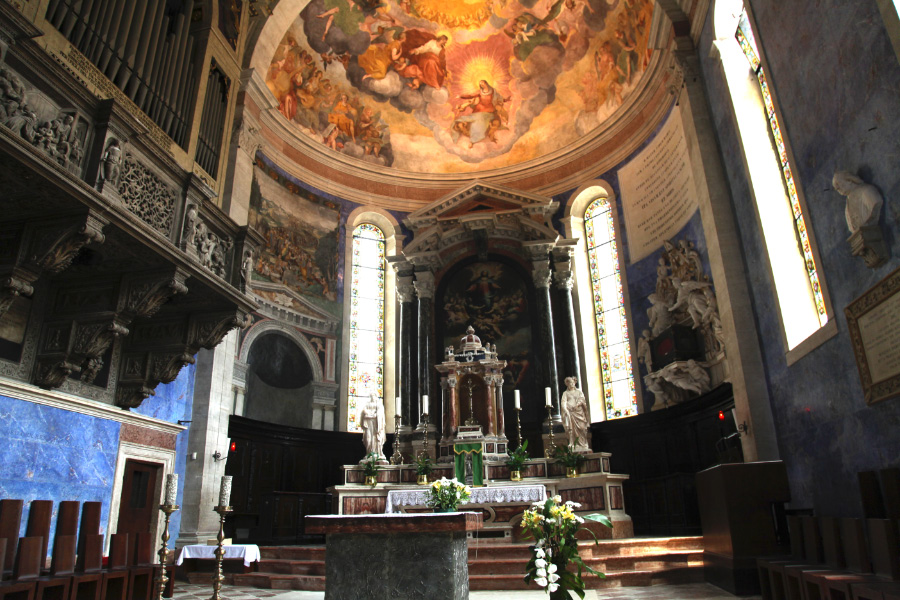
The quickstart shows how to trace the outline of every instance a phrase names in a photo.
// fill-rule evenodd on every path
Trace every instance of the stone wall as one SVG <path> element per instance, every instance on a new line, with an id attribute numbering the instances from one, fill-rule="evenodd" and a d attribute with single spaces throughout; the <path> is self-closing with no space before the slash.
<path id="1" fill-rule="evenodd" d="M 787 464 L 794 507 L 814 507 L 820 514 L 861 515 L 857 472 L 900 464 L 897 452 L 900 403 L 894 399 L 866 406 L 848 334 L 844 307 L 898 266 L 898 215 L 900 211 L 900 174 L 897 170 L 897 141 L 900 137 L 900 106 L 896 102 L 900 70 L 875 2 L 829 3 L 827 8 L 814 1 L 753 0 L 749 2 L 758 24 L 757 41 L 770 62 L 769 79 L 784 116 L 782 126 L 795 155 L 794 176 L 805 192 L 808 209 L 807 222 L 812 230 L 822 259 L 820 266 L 832 303 L 839 333 L 790 367 L 785 358 L 772 279 L 765 260 L 766 251 L 746 177 L 726 83 L 717 57 L 709 55 L 715 36 L 712 3 L 699 48 L 706 85 L 733 198 L 761 342 L 781 455 Z M 840 168 L 858 172 L 864 180 L 877 186 L 885 196 L 883 221 L 893 258 L 876 270 L 866 268 L 861 258 L 850 256 L 842 197 L 832 190 L 831 175 Z"/>

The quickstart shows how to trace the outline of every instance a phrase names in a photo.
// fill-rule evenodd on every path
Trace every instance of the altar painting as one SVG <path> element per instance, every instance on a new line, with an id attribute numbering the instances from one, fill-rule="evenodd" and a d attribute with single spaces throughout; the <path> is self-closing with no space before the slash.
<path id="1" fill-rule="evenodd" d="M 531 324 L 528 307 L 528 295 L 524 280 L 512 267 L 500 262 L 489 261 L 476 263 L 465 267 L 451 275 L 438 304 L 438 323 L 442 324 L 443 346 L 458 345 L 468 326 L 472 325 L 483 343 L 496 344 L 500 359 L 506 360 L 508 364 L 504 372 L 504 387 L 508 390 L 518 388 L 523 390 L 531 379 Z"/>
<path id="2" fill-rule="evenodd" d="M 339 252 L 340 206 L 286 181 L 276 173 L 269 171 L 264 163 L 258 161 L 254 169 L 249 216 L 249 225 L 257 230 L 265 240 L 256 258 L 252 281 L 279 284 L 335 314 L 339 314 L 338 298 L 339 278 Z M 298 308 L 287 294 L 277 294 L 271 299 L 290 308 Z M 254 293 L 272 296 L 272 292 L 256 289 Z"/>
<path id="3" fill-rule="evenodd" d="M 647 0 L 314 0 L 300 12 L 276 49 L 265 79 L 280 111 L 298 130 L 330 150 L 375 164 L 416 172 L 466 172 L 506 167 L 550 154 L 600 126 L 632 94 L 650 61 L 648 41 L 654 4 Z"/>

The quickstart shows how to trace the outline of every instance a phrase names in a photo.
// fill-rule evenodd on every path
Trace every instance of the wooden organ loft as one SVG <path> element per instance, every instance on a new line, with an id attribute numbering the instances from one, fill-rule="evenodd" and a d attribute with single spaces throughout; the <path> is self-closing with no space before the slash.
<path id="1" fill-rule="evenodd" d="M 0 375 L 127 408 L 138 406 L 162 382 L 171 382 L 201 348 L 213 349 L 231 329 L 242 326 L 257 303 L 245 292 L 250 266 L 263 239 L 251 228 L 237 225 L 221 208 L 223 159 L 232 138 L 224 134 L 236 97 L 234 82 L 239 75 L 241 14 L 231 14 L 231 29 L 218 27 L 218 3 L 170 0 L 23 0 L 0 3 L 0 185 L 3 213 L 0 225 Z"/>

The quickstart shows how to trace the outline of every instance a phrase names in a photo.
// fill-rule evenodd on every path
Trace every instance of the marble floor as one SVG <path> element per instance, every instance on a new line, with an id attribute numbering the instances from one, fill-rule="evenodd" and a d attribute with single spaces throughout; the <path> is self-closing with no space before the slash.
<path id="1" fill-rule="evenodd" d="M 617 588 L 604 590 L 588 590 L 584 600 L 732 600 L 736 597 L 710 584 L 684 584 L 680 585 L 663 585 L 644 587 Z M 324 592 L 267 590 L 245 587 L 224 586 L 221 595 L 224 600 L 324 600 Z M 547 594 L 542 591 L 479 591 L 470 593 L 471 600 L 491 600 L 514 599 L 530 600 L 547 599 Z M 211 594 L 211 586 L 205 586 L 177 583 L 174 600 L 193 600 L 208 599 Z M 759 600 L 760 596 L 747 596 L 743 600 Z"/>

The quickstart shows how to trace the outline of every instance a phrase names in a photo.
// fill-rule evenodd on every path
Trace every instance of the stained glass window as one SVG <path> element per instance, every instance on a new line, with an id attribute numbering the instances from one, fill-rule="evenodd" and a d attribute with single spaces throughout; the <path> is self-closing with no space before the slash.
<path id="1" fill-rule="evenodd" d="M 827 323 L 828 317 L 824 297 L 810 243 L 808 231 L 802 211 L 791 166 L 788 159 L 782 129 L 776 115 L 769 85 L 759 57 L 759 51 L 745 10 L 741 15 L 735 35 L 742 50 L 758 80 L 768 122 L 780 163 L 783 180 L 791 206 L 797 239 L 805 263 L 806 271 L 815 304 L 820 327 Z"/>
<path id="2" fill-rule="evenodd" d="M 638 414 L 623 291 L 611 204 L 607 198 L 601 197 L 590 203 L 586 210 L 584 219 L 593 303 L 599 346 L 601 373 L 607 419 L 621 418 Z"/>
<path id="3" fill-rule="evenodd" d="M 359 407 L 363 405 L 370 392 L 374 392 L 383 402 L 385 260 L 386 254 L 384 234 L 377 226 L 367 223 L 357 226 L 353 233 L 351 283 L 351 311 L 350 318 L 348 431 L 360 430 L 357 420 Z"/>

